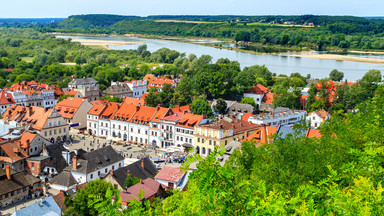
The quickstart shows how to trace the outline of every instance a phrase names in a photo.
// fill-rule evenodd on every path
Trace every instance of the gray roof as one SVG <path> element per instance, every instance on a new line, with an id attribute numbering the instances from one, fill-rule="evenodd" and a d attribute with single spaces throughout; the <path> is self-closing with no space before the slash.
<path id="1" fill-rule="evenodd" d="M 91 83 L 97 83 L 97 81 L 93 78 L 81 78 L 79 79 L 75 79 L 68 83 L 70 85 L 81 85 Z"/>
<path id="2" fill-rule="evenodd" d="M 259 115 L 255 115 L 254 118 L 260 120 L 267 120 L 279 118 L 283 117 L 287 117 L 289 116 L 298 114 L 307 111 L 301 110 L 292 110 L 288 108 L 284 107 L 277 107 L 272 113 L 272 111 L 264 113 L 260 113 Z"/>
<path id="3" fill-rule="evenodd" d="M 40 179 L 33 176 L 29 174 L 22 172 L 17 172 L 11 169 L 11 178 L 9 181 L 7 178 L 5 169 L 0 169 L 0 186 L 1 184 L 0 191 L 0 195 L 3 195 L 23 188 L 34 184 L 40 182 Z"/>
<path id="4" fill-rule="evenodd" d="M 70 170 L 76 172 L 85 173 L 87 174 L 111 165 L 124 160 L 124 157 L 123 157 L 114 150 L 111 146 L 109 146 L 89 152 L 88 152 L 83 155 L 84 159 L 78 159 L 77 162 L 78 162 L 77 169 L 73 169 L 72 165 L 69 166 L 65 169 Z"/>
<path id="5" fill-rule="evenodd" d="M 225 146 L 226 152 L 225 151 L 224 155 L 220 155 L 216 158 L 219 160 L 220 164 L 221 165 L 223 166 L 233 153 L 237 148 L 237 146 L 241 146 L 241 142 L 236 141 L 232 141 L 227 145 Z"/>
<path id="6" fill-rule="evenodd" d="M 228 112 L 232 112 L 239 113 L 237 112 L 245 113 L 249 113 L 247 112 L 253 113 L 254 111 L 254 107 L 252 105 L 248 104 L 235 103 L 233 104 L 232 105 L 228 107 Z M 239 111 L 240 110 L 242 111 Z"/>
<path id="7" fill-rule="evenodd" d="M 122 94 L 131 93 L 133 92 L 129 86 L 125 83 L 118 83 L 120 84 L 113 85 L 109 87 L 105 90 L 102 92 L 105 94 Z"/>
<path id="8" fill-rule="evenodd" d="M 75 185 L 73 184 L 77 184 L 77 182 L 70 171 L 63 171 L 50 180 L 50 184 L 51 183 L 63 186 L 69 187 Z"/>
<path id="9" fill-rule="evenodd" d="M 29 216 L 33 215 L 46 216 L 57 216 L 61 214 L 61 210 L 60 208 L 55 201 L 52 196 L 51 196 L 35 203 L 31 205 L 21 209 L 16 212 L 13 213 L 12 216 Z"/>
<path id="10" fill-rule="evenodd" d="M 124 188 L 124 184 L 127 177 L 127 173 L 129 169 L 131 176 L 136 177 L 141 179 L 154 178 L 154 175 L 155 177 L 157 171 L 152 161 L 148 158 L 144 158 L 144 169 L 141 165 L 141 160 L 135 162 L 125 167 L 122 167 L 114 171 L 113 172 L 113 177 L 119 184 L 122 188 Z"/>

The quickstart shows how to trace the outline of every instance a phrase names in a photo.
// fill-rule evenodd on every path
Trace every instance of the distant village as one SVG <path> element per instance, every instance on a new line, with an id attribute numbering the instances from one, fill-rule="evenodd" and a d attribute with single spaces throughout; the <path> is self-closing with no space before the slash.
<path id="1" fill-rule="evenodd" d="M 143 79 L 121 82 L 112 82 L 110 87 L 101 92 L 97 81 L 92 78 L 73 78 L 65 89 L 34 81 L 16 83 L 0 91 L 0 165 L 0 209 L 12 208 L 13 215 L 28 215 L 38 212 L 42 215 L 61 215 L 65 208 L 64 201 L 66 196 L 75 196 L 77 191 L 84 188 L 92 180 L 102 179 L 119 189 L 123 207 L 128 208 L 131 199 L 152 201 L 157 197 L 163 197 L 166 191 L 176 189 L 187 190 L 188 177 L 197 167 L 191 167 L 187 171 L 180 169 L 180 165 L 191 155 L 197 154 L 205 158 L 218 147 L 225 148 L 225 153 L 218 158 L 222 166 L 235 150 L 240 148 L 243 141 L 253 142 L 255 146 L 266 145 L 274 140 L 293 135 L 295 124 L 305 125 L 298 136 L 321 138 L 319 127 L 332 117 L 325 109 L 307 113 L 304 109 L 308 96 L 308 88 L 302 88 L 302 97 L 300 102 L 304 110 L 295 110 L 284 107 L 274 107 L 272 91 L 259 83 L 243 93 L 243 97 L 252 98 L 258 107 L 236 101 L 225 101 L 227 108 L 224 114 L 216 113 L 213 108 L 217 104 L 217 100 L 209 101 L 215 116 L 198 115 L 191 112 L 190 105 L 168 108 L 159 106 L 155 107 L 146 106 L 145 98 L 150 87 L 161 91 L 166 84 L 175 88 L 180 80 L 163 76 L 157 77 L 148 73 Z M 126 179 L 131 176 L 139 178 L 140 182 L 126 188 Z M 99 98 L 106 95 L 121 98 L 123 102 L 110 102 Z M 329 102 L 332 103 L 336 88 L 330 90 Z M 30 205 L 20 208 L 20 204 L 30 201 Z M 145 195 L 139 199 L 140 190 L 145 190 Z M 65 99 L 58 102 L 58 98 L 66 95 Z M 342 82 L 338 85 L 350 84 Z"/>

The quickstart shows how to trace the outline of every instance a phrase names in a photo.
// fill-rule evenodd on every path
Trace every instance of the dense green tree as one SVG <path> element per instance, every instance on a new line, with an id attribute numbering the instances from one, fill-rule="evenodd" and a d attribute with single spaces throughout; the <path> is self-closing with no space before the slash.
<path id="1" fill-rule="evenodd" d="M 193 101 L 190 109 L 192 113 L 200 115 L 207 114 L 208 117 L 212 117 L 213 115 L 211 106 L 208 103 L 205 98 L 206 97 L 196 97 Z"/>
<path id="2" fill-rule="evenodd" d="M 335 69 L 331 71 L 329 75 L 331 80 L 336 81 L 341 81 L 343 79 L 344 75 L 344 73 L 339 71 Z"/>
<path id="3" fill-rule="evenodd" d="M 258 109 L 258 105 L 256 103 L 253 98 L 249 97 L 244 97 L 243 99 L 242 97 L 241 103 L 244 104 L 249 104 L 253 106 L 256 110 Z"/>
<path id="4" fill-rule="evenodd" d="M 140 178 L 135 177 L 130 174 L 129 174 L 125 180 L 124 187 L 127 188 L 128 188 L 140 182 Z"/>

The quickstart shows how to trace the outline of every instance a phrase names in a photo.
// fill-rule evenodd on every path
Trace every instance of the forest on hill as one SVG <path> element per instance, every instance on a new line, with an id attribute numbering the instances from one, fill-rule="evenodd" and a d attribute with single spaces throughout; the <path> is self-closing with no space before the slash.
<path id="1" fill-rule="evenodd" d="M 108 15 L 77 15 L 69 17 L 61 23 L 54 23 L 38 28 L 44 32 L 48 31 L 65 32 L 108 34 L 138 34 L 162 36 L 195 37 L 223 39 L 227 39 L 248 44 L 252 44 L 264 46 L 280 46 L 294 49 L 331 50 L 345 51 L 350 50 L 379 50 L 384 48 L 384 23 L 379 19 L 368 19 L 360 17 L 346 16 L 317 16 L 313 15 L 291 16 L 164 16 L 150 16 L 146 17 L 130 16 Z"/>

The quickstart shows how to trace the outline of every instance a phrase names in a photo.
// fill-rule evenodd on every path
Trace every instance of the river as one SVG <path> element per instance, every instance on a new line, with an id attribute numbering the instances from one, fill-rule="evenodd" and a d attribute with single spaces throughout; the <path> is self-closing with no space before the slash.
<path id="1" fill-rule="evenodd" d="M 305 76 L 309 73 L 312 78 L 323 78 L 328 77 L 330 72 L 334 69 L 344 72 L 344 79 L 351 81 L 355 81 L 362 78 L 362 77 L 368 70 L 373 69 L 383 70 L 383 64 L 364 63 L 347 61 L 327 60 L 287 56 L 276 54 L 263 54 L 263 55 L 245 52 L 223 49 L 212 47 L 194 44 L 180 42 L 173 40 L 147 39 L 139 38 L 117 37 L 104 37 L 82 36 L 76 36 L 60 35 L 59 38 L 68 38 L 89 39 L 111 41 L 117 41 L 138 42 L 141 44 L 110 45 L 109 48 L 116 50 L 135 49 L 143 43 L 147 45 L 148 51 L 153 52 L 161 48 L 165 47 L 182 53 L 186 53 L 187 56 L 192 53 L 198 56 L 205 54 L 212 56 L 214 62 L 221 58 L 227 58 L 233 61 L 238 61 L 242 68 L 254 65 L 265 65 L 272 73 L 290 75 L 291 73 L 298 72 Z M 369 56 L 375 58 L 383 58 L 383 54 L 376 56 Z M 360 57 L 369 57 L 366 55 L 357 55 Z M 198 40 L 204 43 L 204 40 Z"/>

